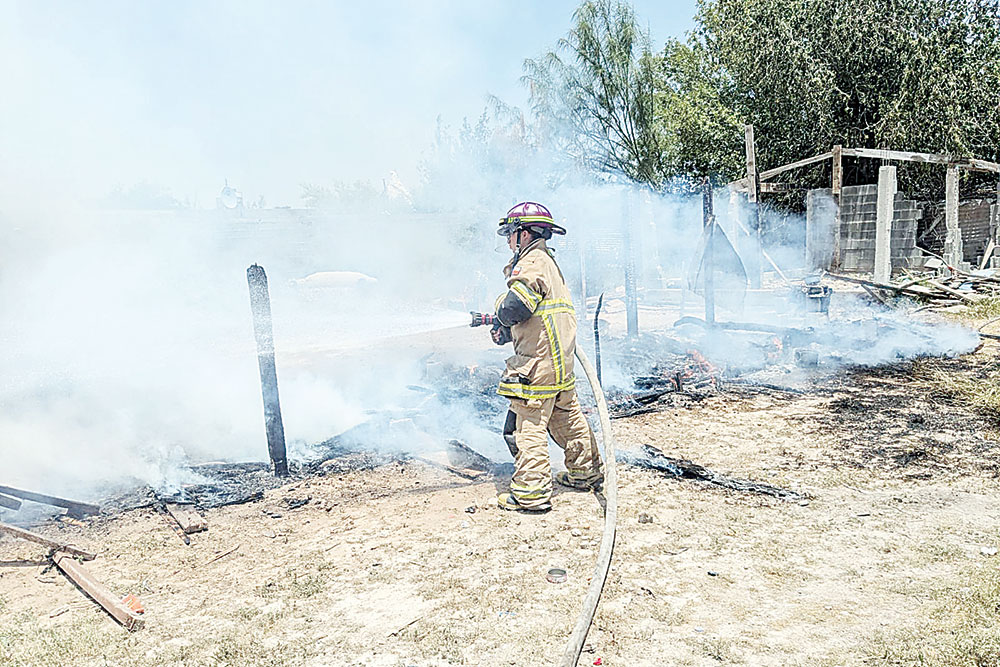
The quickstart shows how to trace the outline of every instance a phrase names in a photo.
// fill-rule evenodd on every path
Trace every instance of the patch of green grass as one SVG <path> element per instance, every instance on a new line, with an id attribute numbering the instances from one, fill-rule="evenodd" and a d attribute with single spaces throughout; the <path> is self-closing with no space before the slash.
<path id="1" fill-rule="evenodd" d="M 983 369 L 981 376 L 954 373 L 940 368 L 931 360 L 919 359 L 914 361 L 913 370 L 915 378 L 927 381 L 942 394 L 970 408 L 995 422 L 1000 424 L 1000 365 L 993 363 Z"/>
<path id="2" fill-rule="evenodd" d="M 980 566 L 967 570 L 961 582 L 966 586 L 949 585 L 937 592 L 935 608 L 920 621 L 896 630 L 878 632 L 869 638 L 865 647 L 867 655 L 866 664 L 883 666 L 936 665 L 979 667 L 1000 667 L 1000 561 L 993 559 Z"/>
<path id="3" fill-rule="evenodd" d="M 326 585 L 326 579 L 317 574 L 308 574 L 303 576 L 294 576 L 289 588 L 292 595 L 297 598 L 309 598 L 323 591 Z"/>
<path id="4" fill-rule="evenodd" d="M 976 320 L 1000 317 L 1000 297 L 989 297 L 981 300 L 971 305 L 961 314 L 964 319 L 971 319 Z"/>

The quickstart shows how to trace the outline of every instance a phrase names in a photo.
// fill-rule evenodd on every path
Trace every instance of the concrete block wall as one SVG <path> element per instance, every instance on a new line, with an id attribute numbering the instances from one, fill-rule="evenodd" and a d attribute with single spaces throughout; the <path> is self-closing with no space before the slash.
<path id="1" fill-rule="evenodd" d="M 840 217 L 839 262 L 840 270 L 850 273 L 872 273 L 874 269 L 875 249 L 877 186 L 873 185 L 847 186 L 842 188 L 840 202 Z M 891 263 L 893 272 L 914 265 L 921 254 L 916 245 L 917 226 L 923 214 L 916 201 L 905 199 L 901 194 L 897 194 L 894 201 L 894 212 L 891 234 Z"/>
<path id="2" fill-rule="evenodd" d="M 959 227 L 961 232 L 963 245 L 963 260 L 978 268 L 988 242 L 997 235 L 997 207 L 992 199 L 969 199 L 959 203 Z M 943 209 L 939 203 L 935 208 L 937 214 L 925 221 L 923 226 L 929 229 L 922 235 L 921 244 L 933 252 L 943 254 L 946 230 L 943 218 L 938 220 L 938 216 L 943 216 Z"/>

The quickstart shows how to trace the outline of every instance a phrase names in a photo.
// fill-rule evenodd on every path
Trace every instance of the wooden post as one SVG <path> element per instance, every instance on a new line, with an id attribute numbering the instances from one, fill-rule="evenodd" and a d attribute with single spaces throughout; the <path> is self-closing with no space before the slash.
<path id="1" fill-rule="evenodd" d="M 638 309 L 636 289 L 635 263 L 632 233 L 632 216 L 631 193 L 627 190 L 623 190 L 623 228 L 625 287 L 625 298 L 627 329 L 627 337 L 633 340 L 638 334 Z"/>
<path id="2" fill-rule="evenodd" d="M 705 250 L 702 265 L 704 280 L 705 321 L 708 326 L 714 326 L 715 322 L 714 265 L 714 244 L 715 220 L 713 212 L 712 189 L 710 178 L 706 177 L 704 181 L 703 192 L 703 221 L 706 238 Z"/>
<path id="3" fill-rule="evenodd" d="M 752 249 L 748 270 L 751 286 L 759 289 L 761 281 L 761 238 L 759 204 L 760 183 L 756 165 L 754 129 L 752 124 L 745 124 L 745 142 L 748 191 L 748 198 L 751 216 L 750 222 L 752 237 Z"/>
<path id="4" fill-rule="evenodd" d="M 991 210 L 991 238 L 998 247 L 1000 247 L 1000 180 L 998 179 L 996 189 L 996 197 L 995 202 Z M 991 263 L 993 267 L 999 267 L 1000 263 L 994 258 Z"/>
<path id="5" fill-rule="evenodd" d="M 841 221 L 840 210 L 841 192 L 843 185 L 842 154 L 842 145 L 835 145 L 832 149 L 832 196 L 835 206 L 833 226 L 833 238 L 832 259 L 830 265 L 831 270 L 839 269 L 841 241 Z"/>
<path id="6" fill-rule="evenodd" d="M 842 145 L 835 145 L 832 149 L 832 193 L 835 197 L 839 197 L 841 193 L 842 183 Z"/>
<path id="7" fill-rule="evenodd" d="M 263 268 L 255 264 L 248 268 L 247 272 L 256 341 L 264 407 L 266 432 L 270 457 L 273 463 L 275 476 L 288 476 L 285 439 L 280 409 L 274 350 L 271 310 L 266 275 Z"/>
<path id="8" fill-rule="evenodd" d="M 957 164 L 952 163 L 947 166 L 946 179 L 945 211 L 946 235 L 943 257 L 948 265 L 960 270 L 963 262 L 963 247 L 958 215 L 959 209 L 959 169 Z"/>
<path id="9" fill-rule="evenodd" d="M 877 194 L 876 227 L 874 271 L 874 281 L 888 284 L 891 274 L 891 245 L 892 223 L 894 215 L 894 204 L 897 187 L 895 166 L 881 166 L 879 172 Z"/>

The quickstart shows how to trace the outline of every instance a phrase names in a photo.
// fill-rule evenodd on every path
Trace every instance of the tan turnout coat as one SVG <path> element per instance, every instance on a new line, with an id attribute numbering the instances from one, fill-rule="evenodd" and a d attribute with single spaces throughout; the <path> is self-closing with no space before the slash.
<path id="1" fill-rule="evenodd" d="M 513 259 L 504 269 L 508 287 L 533 314 L 529 319 L 511 327 L 515 355 L 507 359 L 505 372 L 497 392 L 508 397 L 528 399 L 547 399 L 574 388 L 574 360 L 577 324 L 571 296 L 551 251 L 542 239 L 537 239 L 524 249 L 515 263 Z M 504 294 L 498 300 L 498 304 L 508 295 Z"/>

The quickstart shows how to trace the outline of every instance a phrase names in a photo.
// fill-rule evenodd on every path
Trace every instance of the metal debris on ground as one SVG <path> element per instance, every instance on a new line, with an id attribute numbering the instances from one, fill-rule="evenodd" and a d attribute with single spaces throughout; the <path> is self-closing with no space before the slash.
<path id="1" fill-rule="evenodd" d="M 568 575 L 567 570 L 560 568 L 552 568 L 547 571 L 546 578 L 550 583 L 560 584 L 567 581 Z"/>

